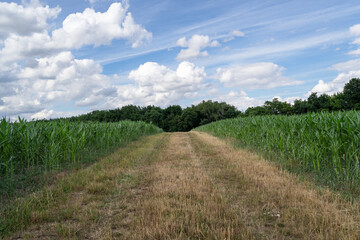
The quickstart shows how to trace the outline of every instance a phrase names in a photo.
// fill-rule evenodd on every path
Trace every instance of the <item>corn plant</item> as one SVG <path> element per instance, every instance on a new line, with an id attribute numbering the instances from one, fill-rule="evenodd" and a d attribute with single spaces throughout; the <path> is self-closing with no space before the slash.
<path id="1" fill-rule="evenodd" d="M 355 179 L 359 180 L 360 136 L 360 111 L 348 111 L 346 112 L 332 112 L 310 113 L 305 115 L 289 116 L 261 116 L 223 120 L 199 127 L 197 130 L 210 132 L 217 136 L 234 138 L 239 140 L 243 146 L 248 146 L 266 152 L 272 152 L 285 159 L 289 159 L 297 161 L 301 166 L 319 172 L 331 169 L 338 178 L 345 178 L 349 181 Z"/>
<path id="2" fill-rule="evenodd" d="M 90 122 L 86 123 L 78 122 L 70 122 L 66 120 L 60 120 L 47 122 L 37 121 L 28 122 L 20 118 L 13 123 L 3 117 L 0 121 L 0 179 L 10 181 L 14 178 L 14 174 L 20 174 L 27 169 L 34 168 L 39 168 L 45 170 L 51 170 L 59 168 L 65 164 L 74 164 L 84 159 L 84 155 L 89 155 L 100 150 L 102 151 L 116 147 L 143 136 L 162 132 L 156 126 L 142 122 L 136 122 L 126 121 L 114 123 L 106 123 Z"/>

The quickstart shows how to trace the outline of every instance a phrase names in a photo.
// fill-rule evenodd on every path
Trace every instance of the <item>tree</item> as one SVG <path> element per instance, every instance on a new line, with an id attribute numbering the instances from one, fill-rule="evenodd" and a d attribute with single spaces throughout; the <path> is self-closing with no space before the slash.
<path id="1" fill-rule="evenodd" d="M 345 108 L 344 96 L 343 93 L 339 93 L 332 95 L 330 101 L 331 109 L 331 110 L 336 111 L 340 110 Z"/>
<path id="2" fill-rule="evenodd" d="M 198 112 L 194 106 L 193 106 L 185 109 L 184 110 L 182 113 L 181 118 L 181 126 L 180 130 L 183 131 L 189 131 L 194 128 L 200 125 L 199 113 Z"/>
<path id="3" fill-rule="evenodd" d="M 344 103 L 346 108 L 349 109 L 360 109 L 360 79 L 358 78 L 353 78 L 346 84 L 345 85 L 343 92 Z"/>
<path id="4" fill-rule="evenodd" d="M 177 105 L 173 105 L 164 109 L 164 117 L 161 125 L 164 131 L 175 132 L 173 131 L 178 131 L 178 124 L 180 120 L 180 117 L 182 113 L 182 109 L 181 106 Z"/>
<path id="5" fill-rule="evenodd" d="M 256 107 L 250 107 L 245 111 L 245 115 L 248 116 L 249 116 L 266 115 L 270 113 L 266 110 L 266 108 L 262 106 L 258 106 Z"/>
<path id="6" fill-rule="evenodd" d="M 291 112 L 291 105 L 286 102 L 282 102 L 277 99 L 279 98 L 274 98 L 273 101 L 266 101 L 264 105 L 265 111 L 269 113 L 267 114 L 276 114 L 274 115 L 281 114 L 290 114 Z"/>
<path id="7" fill-rule="evenodd" d="M 292 108 L 292 112 L 295 114 L 302 114 L 306 113 L 310 110 L 310 106 L 308 102 L 305 100 L 298 99 L 294 101 L 294 104 Z"/>
<path id="8" fill-rule="evenodd" d="M 144 115 L 144 116 L 146 122 L 151 122 L 156 125 L 160 127 L 162 122 L 163 116 L 163 110 L 159 107 L 153 107 L 150 109 L 151 108 L 147 108 L 147 110 Z"/>
<path id="9" fill-rule="evenodd" d="M 213 102 L 211 100 L 207 101 L 203 101 L 195 107 L 196 109 L 199 113 L 200 123 L 198 124 L 202 125 L 215 121 L 228 118 L 236 117 L 238 114 L 238 112 L 235 107 L 224 102 L 219 103 L 218 101 Z"/>
<path id="10" fill-rule="evenodd" d="M 137 121 L 142 120 L 142 116 L 140 112 L 140 107 L 133 105 L 128 105 L 123 107 L 122 106 L 121 113 L 121 120 L 128 120 Z"/>

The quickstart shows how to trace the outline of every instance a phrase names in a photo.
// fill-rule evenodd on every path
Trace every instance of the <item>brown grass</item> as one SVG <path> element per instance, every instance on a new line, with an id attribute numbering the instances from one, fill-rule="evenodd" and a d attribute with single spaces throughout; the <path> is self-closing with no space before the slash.
<path id="1" fill-rule="evenodd" d="M 211 180 L 206 172 L 203 171 L 201 163 L 194 152 L 190 144 L 189 135 L 184 133 L 173 133 L 170 138 L 166 148 L 159 155 L 160 159 L 154 164 L 153 169 L 154 181 L 143 198 L 139 199 L 135 204 L 137 211 L 135 221 L 132 225 L 132 232 L 131 239 L 237 239 L 248 238 L 248 234 L 243 222 L 239 218 L 237 214 L 228 206 L 224 200 L 224 196 L 217 191 L 216 186 Z"/>
<path id="2" fill-rule="evenodd" d="M 126 208 L 127 195 L 132 195 L 131 190 L 137 184 L 136 180 L 142 177 L 142 165 L 147 165 L 156 152 L 159 145 L 166 140 L 166 135 L 157 135 L 144 138 L 126 147 L 103 159 L 97 163 L 83 170 L 78 171 L 60 180 L 54 185 L 49 187 L 38 194 L 35 194 L 20 202 L 21 207 L 31 212 L 29 222 L 23 222 L 23 226 L 30 225 L 13 235 L 10 239 L 112 239 L 116 236 L 117 232 L 113 230 L 113 226 L 116 222 L 117 216 L 126 215 L 128 210 Z M 35 209 L 26 209 L 26 205 L 32 206 L 31 203 L 35 201 L 42 203 Z M 131 181 L 127 181 L 130 175 L 132 176 Z M 25 219 L 19 219 L 19 221 L 25 221 Z M 134 168 L 140 171 L 133 171 Z"/>
<path id="3" fill-rule="evenodd" d="M 360 208 L 358 203 L 350 203 L 326 189 L 320 189 L 308 182 L 301 181 L 295 176 L 281 170 L 273 164 L 262 159 L 255 154 L 242 150 L 236 150 L 225 142 L 205 133 L 192 132 L 188 133 L 166 133 L 145 138 L 132 144 L 88 168 L 66 176 L 40 195 L 35 195 L 23 202 L 40 201 L 42 208 L 31 209 L 31 225 L 12 236 L 21 239 L 360 239 L 359 224 Z"/>
<path id="4" fill-rule="evenodd" d="M 295 238 L 308 239 L 360 239 L 360 227 L 359 222 L 360 210 L 359 203 L 350 203 L 326 189 L 315 188 L 313 184 L 306 182 L 300 182 L 297 177 L 279 169 L 273 164 L 262 159 L 258 156 L 245 150 L 236 150 L 223 141 L 204 133 L 191 132 L 192 143 L 203 161 L 207 163 L 207 168 L 213 172 L 213 176 L 226 190 L 225 194 L 231 204 L 248 224 L 252 232 L 260 238 L 277 239 Z"/>

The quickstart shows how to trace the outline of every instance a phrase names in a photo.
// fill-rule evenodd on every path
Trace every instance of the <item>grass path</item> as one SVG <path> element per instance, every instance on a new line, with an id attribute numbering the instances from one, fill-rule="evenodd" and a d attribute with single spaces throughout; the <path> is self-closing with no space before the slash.
<path id="1" fill-rule="evenodd" d="M 190 132 L 188 133 L 167 133 L 146 137 L 133 143 L 93 165 L 70 175 L 44 190 L 14 204 L 13 208 L 4 212 L 6 218 L 4 232 L 14 232 L 9 239 L 360 239 L 360 208 L 358 203 L 349 203 L 325 189 L 319 189 L 309 183 L 299 181 L 296 177 L 279 169 L 273 164 L 263 160 L 258 156 L 243 150 L 235 149 L 223 141 L 204 133 Z"/>

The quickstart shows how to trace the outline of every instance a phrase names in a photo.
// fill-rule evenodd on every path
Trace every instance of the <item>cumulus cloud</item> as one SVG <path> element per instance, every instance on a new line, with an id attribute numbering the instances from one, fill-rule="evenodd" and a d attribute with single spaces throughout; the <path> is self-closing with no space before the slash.
<path id="1" fill-rule="evenodd" d="M 2 62 L 7 64 L 29 57 L 41 57 L 61 51 L 81 48 L 83 45 L 92 45 L 96 46 L 110 44 L 113 39 L 124 39 L 129 41 L 133 47 L 137 47 L 147 40 L 151 40 L 152 34 L 134 21 L 130 12 L 127 12 L 128 8 L 120 3 L 113 3 L 105 13 L 96 12 L 92 9 L 88 8 L 82 13 L 70 14 L 63 22 L 62 28 L 54 30 L 50 36 L 47 30 L 40 24 L 44 29 L 30 30 L 28 35 L 24 35 L 12 34 L 3 41 L 3 48 L 0 52 L 0 67 Z M 49 12 L 55 16 L 56 9 L 50 9 Z M 49 9 L 49 6 L 44 7 L 39 7 L 36 9 Z M 47 16 L 41 18 L 46 22 Z M 20 6 L 24 9 L 33 9 L 31 8 L 24 8 Z"/>
<path id="2" fill-rule="evenodd" d="M 294 104 L 295 100 L 303 99 L 301 97 L 297 96 L 290 97 L 284 98 L 283 98 L 279 96 L 275 96 L 271 99 L 274 100 L 275 98 L 282 102 L 286 102 L 290 104 Z"/>
<path id="3" fill-rule="evenodd" d="M 166 106 L 168 105 L 186 98 L 194 97 L 199 90 L 203 89 L 204 85 L 203 81 L 205 80 L 206 74 L 203 67 L 198 67 L 191 63 L 183 60 L 178 66 L 176 70 L 173 70 L 163 65 L 153 62 L 148 62 L 139 66 L 139 68 L 130 72 L 128 78 L 133 80 L 135 84 L 117 86 L 117 96 L 110 98 L 107 107 L 117 107 L 128 104 L 149 105 Z"/>
<path id="4" fill-rule="evenodd" d="M 87 106 L 99 104 L 102 100 L 110 94 L 116 92 L 116 89 L 112 89 L 110 79 L 101 73 L 102 69 L 100 65 L 96 64 L 93 60 L 87 59 L 78 60 L 69 52 L 62 52 L 57 55 L 49 57 L 35 59 L 36 63 L 32 63 L 31 66 L 23 68 L 17 75 L 17 80 L 6 84 L 7 88 L 14 92 L 10 95 L 2 97 L 3 104 L 0 108 L 0 115 L 15 115 L 25 113 L 34 113 L 43 111 L 47 107 L 55 103 L 66 102 L 73 102 L 80 106 Z M 95 99 L 98 101 L 90 100 L 88 99 Z"/>
<path id="5" fill-rule="evenodd" d="M 325 94 L 332 95 L 339 92 L 343 91 L 343 88 L 345 84 L 349 82 L 352 78 L 360 78 L 360 70 L 356 71 L 351 71 L 344 73 L 340 73 L 333 81 L 329 82 L 324 82 L 323 80 L 319 80 L 318 84 L 313 87 L 312 90 L 307 93 L 307 96 L 311 95 L 310 94 L 315 92 L 319 94 Z"/>
<path id="6" fill-rule="evenodd" d="M 45 109 L 41 111 L 34 114 L 27 114 L 24 116 L 30 119 L 44 119 L 57 118 L 61 118 L 74 116 L 86 113 L 85 111 L 76 111 L 62 112 L 56 111 L 52 109 Z"/>
<path id="7" fill-rule="evenodd" d="M 107 11 L 103 13 L 94 11 L 94 9 L 87 8 L 83 13 L 70 14 L 63 22 L 63 27 L 52 32 L 52 40 L 55 45 L 70 49 L 75 48 L 79 48 L 85 45 L 92 45 L 97 46 L 106 44 L 110 44 L 113 39 L 127 39 L 132 45 L 132 47 L 137 47 L 142 44 L 144 40 L 149 40 L 152 38 L 152 34 L 150 33 L 140 25 L 136 24 L 130 12 L 127 12 L 128 7 L 118 2 L 112 4 Z"/>
<path id="8" fill-rule="evenodd" d="M 207 51 L 200 51 L 203 49 L 209 47 L 215 47 L 220 46 L 219 42 L 217 41 L 210 41 L 210 40 L 209 36 L 204 35 L 200 35 L 194 34 L 188 41 L 185 37 L 178 39 L 176 45 L 181 47 L 186 48 L 181 50 L 177 57 L 177 60 L 182 60 L 193 59 L 199 57 L 204 57 L 209 55 Z"/>
<path id="9" fill-rule="evenodd" d="M 317 93 L 320 95 L 325 93 L 329 95 L 331 95 L 339 91 L 341 87 L 342 86 L 338 86 L 333 82 L 326 83 L 322 80 L 319 80 L 317 85 L 314 86 L 311 91 L 307 93 L 307 97 L 308 96 L 312 93 Z"/>
<path id="10" fill-rule="evenodd" d="M 32 119 L 47 119 L 51 118 L 54 114 L 55 113 L 54 110 L 49 110 L 45 109 L 37 113 L 32 115 L 31 118 Z"/>
<path id="11" fill-rule="evenodd" d="M 360 24 L 356 24 L 358 25 L 352 25 L 354 26 L 350 27 L 350 34 L 356 36 L 360 36 Z M 360 48 L 357 49 L 349 52 L 349 54 L 354 55 L 360 55 Z M 357 45 L 360 47 L 360 38 L 356 38 L 358 39 L 354 39 L 356 40 L 352 42 L 352 44 Z"/>
<path id="12" fill-rule="evenodd" d="M 49 19 L 53 19 L 57 17 L 61 10 L 59 7 L 51 8 L 48 6 L 43 7 L 38 4 L 32 3 L 28 7 L 24 7 L 15 3 L 0 2 L 0 40 L 8 37 L 9 35 L 14 34 L 20 36 L 28 36 L 35 32 L 41 32 L 48 27 L 47 20 Z"/>
<path id="13" fill-rule="evenodd" d="M 249 89 L 266 89 L 278 87 L 283 86 L 288 86 L 302 84 L 302 82 L 298 81 L 291 80 L 290 78 L 283 76 L 283 71 L 286 69 L 274 63 L 268 62 L 264 62 L 260 63 L 256 63 L 244 65 L 233 66 L 226 68 L 218 68 L 217 73 L 215 77 L 226 86 L 231 87 L 237 86 L 238 87 L 243 87 Z"/>
<path id="14" fill-rule="evenodd" d="M 229 104 L 233 105 L 238 109 L 242 111 L 244 111 L 248 108 L 251 107 L 259 106 L 263 104 L 263 101 L 253 98 L 249 97 L 247 93 L 244 91 L 236 92 L 238 91 L 230 91 L 228 94 L 219 96 L 214 100 L 222 102 L 223 101 L 228 103 Z"/>
<path id="15" fill-rule="evenodd" d="M 44 6 L 37 0 L 30 1 L 23 1 L 23 5 L 18 5 L 14 3 L 0 3 L 0 115 L 12 116 L 19 115 L 38 118 L 56 116 L 52 109 L 54 105 L 59 103 L 74 104 L 79 107 L 94 107 L 105 102 L 107 98 L 117 95 L 117 88 L 112 85 L 109 77 L 102 74 L 102 67 L 90 59 L 76 59 L 70 51 L 86 45 L 92 45 L 97 46 L 111 43 L 115 39 L 123 39 L 129 41 L 133 47 L 137 47 L 145 41 L 151 39 L 151 34 L 134 21 L 127 4 L 113 3 L 105 13 L 96 12 L 92 9 L 86 9 L 81 13 L 72 14 L 66 17 L 61 28 L 55 30 L 50 34 L 48 30 L 48 21 L 57 17 L 61 8 L 51 8 Z"/>
<path id="16" fill-rule="evenodd" d="M 134 22 L 131 13 L 127 12 L 128 8 L 120 3 L 113 3 L 105 13 L 96 12 L 92 9 L 87 9 L 82 13 L 71 14 L 64 20 L 62 28 L 57 29 L 52 32 L 51 36 L 45 28 L 46 22 L 48 15 L 56 17 L 57 13 L 57 8 L 51 10 L 48 6 L 44 7 L 38 7 L 35 9 L 42 9 L 43 13 L 42 18 L 45 23 L 39 20 L 39 29 L 33 29 L 29 28 L 29 32 L 25 35 L 13 34 L 9 35 L 3 42 L 3 47 L 0 51 L 0 66 L 3 70 L 5 65 L 12 64 L 25 58 L 34 57 L 42 57 L 51 55 L 60 51 L 75 49 L 79 48 L 85 45 L 92 45 L 97 46 L 106 44 L 110 44 L 113 39 L 123 39 L 127 40 L 135 47 L 142 45 L 143 41 L 151 39 L 152 34 L 148 32 L 142 27 Z M 23 9 L 33 9 L 33 7 L 24 8 L 23 6 L 19 6 Z M 51 13 L 46 15 L 46 10 Z"/>
<path id="17" fill-rule="evenodd" d="M 329 82 L 324 82 L 323 80 L 319 80 L 318 84 L 313 87 L 312 90 L 307 93 L 308 97 L 311 93 L 316 92 L 319 94 L 325 94 L 332 95 L 343 90 L 344 85 L 349 82 L 352 78 L 360 78 L 360 59 L 354 59 L 356 60 L 351 60 L 346 62 L 333 65 L 332 68 L 340 72 L 336 78 Z"/>
<path id="18" fill-rule="evenodd" d="M 352 35 L 359 36 L 360 34 L 360 24 L 357 24 L 350 27 L 350 32 Z"/>
<path id="19" fill-rule="evenodd" d="M 5 40 L 3 49 L 0 50 L 0 65 L 10 65 L 14 63 L 27 58 L 47 56 L 51 55 L 59 51 L 54 48 L 50 48 L 49 46 L 51 39 L 47 32 L 48 31 L 44 31 L 39 33 L 34 33 L 30 36 L 26 36 L 12 35 Z"/>

